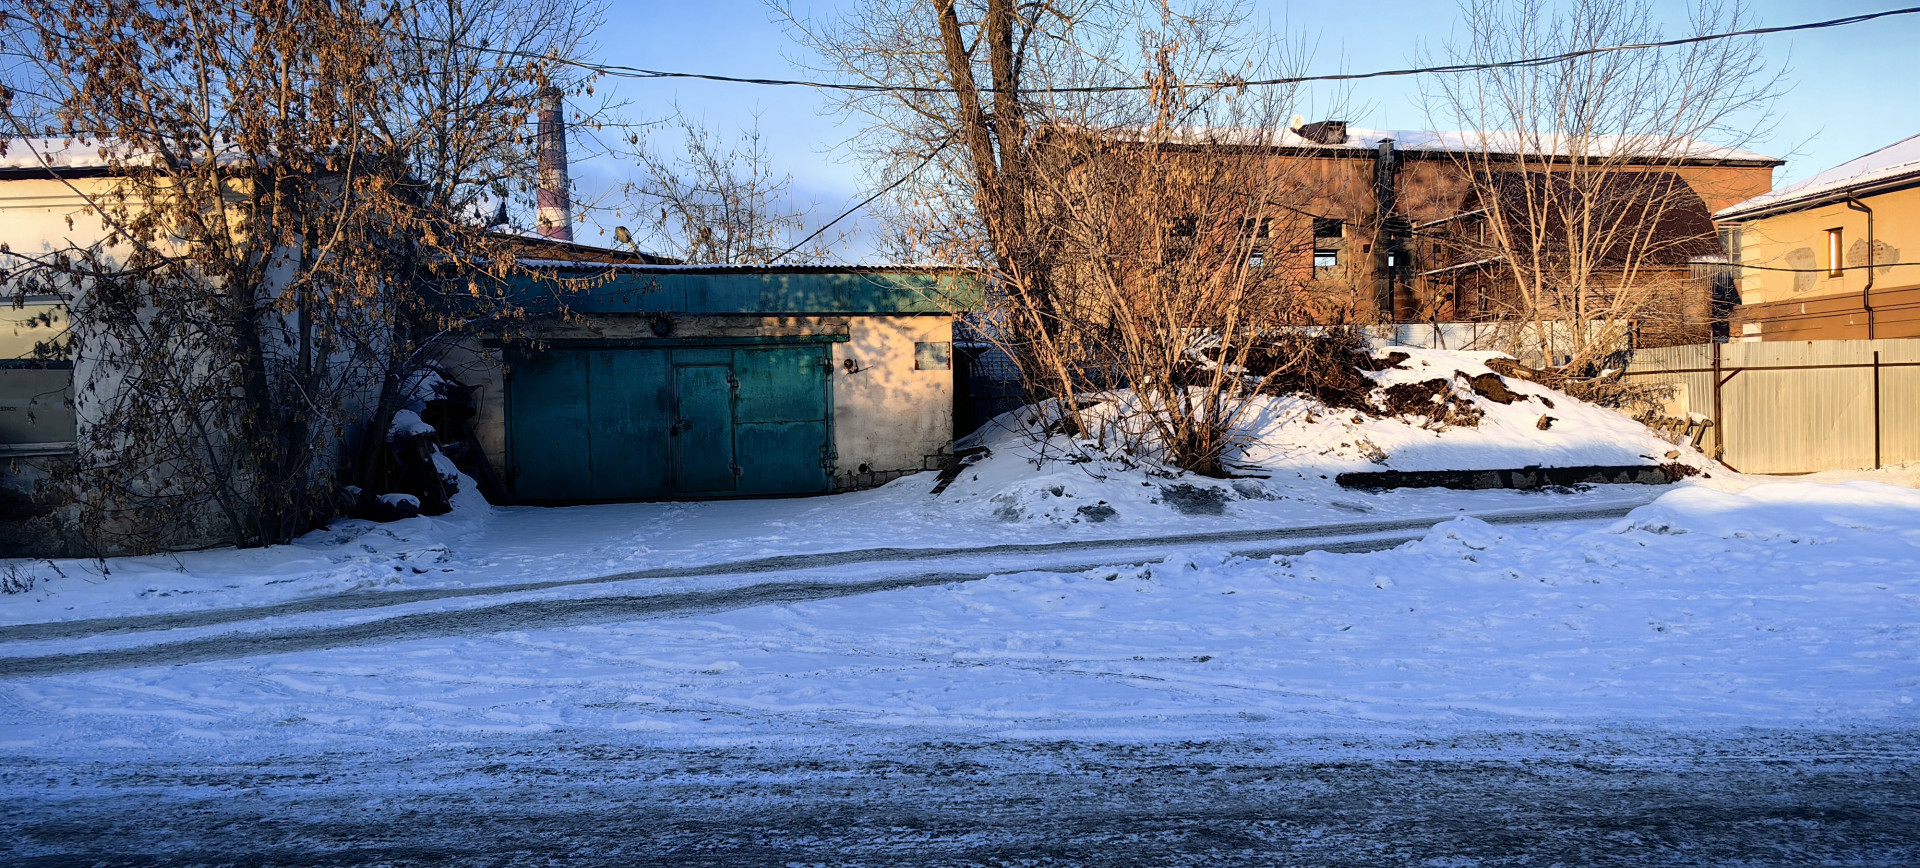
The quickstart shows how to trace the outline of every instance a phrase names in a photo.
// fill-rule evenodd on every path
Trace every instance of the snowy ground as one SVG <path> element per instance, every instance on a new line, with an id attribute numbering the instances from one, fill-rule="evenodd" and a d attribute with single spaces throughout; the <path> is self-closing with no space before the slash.
<path id="1" fill-rule="evenodd" d="M 0 681 L 0 786 L 16 857 L 169 852 L 188 862 L 224 859 L 266 840 L 307 862 L 424 861 L 503 839 L 486 824 L 546 823 L 560 852 L 678 863 L 777 863 L 777 855 L 863 852 L 867 865 L 1032 859 L 1127 864 L 1112 848 L 1143 846 L 1151 864 L 1256 864 L 1276 851 L 1341 863 L 1370 854 L 1387 864 L 1517 864 L 1522 851 L 1560 854 L 1562 864 L 1600 864 L 1585 834 L 1622 835 L 1672 864 L 1907 863 L 1920 855 L 1910 821 L 1920 797 L 1920 492 L 1873 482 L 1764 484 L 1735 493 L 1684 487 L 1622 520 L 1528 527 L 1455 519 L 1392 551 L 1251 560 L 1194 555 L 1067 574 L 1008 571 L 988 580 L 806 602 L 513 629 L 179 665 L 151 664 Z M 1466 826 L 1406 833 L 1440 814 Z M 110 840 L 77 832 L 114 823 Z M 1467 833 L 1500 821 L 1494 840 Z M 1145 837 L 1114 834 L 1123 818 Z"/>
<path id="2" fill-rule="evenodd" d="M 1664 727 L 1909 726 L 1920 716 L 1920 491 L 1860 483 L 1762 485 L 1739 493 L 1683 488 L 1617 522 L 1500 528 L 1460 518 L 1391 551 L 1249 560 L 1196 553 L 1069 574 L 1008 571 L 986 580 L 814 601 L 517 630 L 498 624 L 481 633 L 196 664 L 96 671 L 4 682 L 10 724 L 1 747 L 38 753 L 92 752 L 106 730 L 132 751 L 192 739 L 379 737 L 390 732 L 640 731 L 666 739 L 800 735 L 820 727 L 1004 737 L 1145 739 L 1310 734 L 1380 726 L 1479 730 L 1621 720 Z M 108 639 L 7 643 L 7 657 L 35 657 L 100 648 Z"/>
<path id="3" fill-rule="evenodd" d="M 0 861 L 27 864 L 428 864 L 492 858 L 506 864 L 993 864 L 1916 864 L 1920 845 L 1920 490 L 1857 479 L 1761 480 L 1718 472 L 1671 487 L 1607 486 L 1572 492 L 1345 492 L 1308 470 L 1377 466 L 1345 429 L 1310 459 L 1267 454 L 1259 488 L 1060 464 L 1021 473 L 1023 454 L 1004 448 L 938 499 L 921 477 L 861 495 L 807 500 L 514 510 L 466 502 L 449 518 L 341 527 L 280 549 L 110 561 L 110 576 L 52 575 L 31 594 L 1 598 L 0 749 Z M 1115 543 L 907 560 L 818 559 L 750 576 L 720 573 L 437 599 L 344 612 L 323 608 L 341 590 L 470 587 L 879 545 L 913 547 L 1115 539 Z M 1409 541 L 1380 551 L 1241 557 L 1230 544 L 1132 544 L 1145 535 L 1425 516 Z M 238 622 L 19 637 L 83 617 L 198 611 L 294 600 L 322 607 Z M 1622 518 L 1493 525 L 1460 512 L 1638 505 Z M 1651 437 L 1600 418 L 1570 455 L 1658 448 Z M 1373 444 L 1430 434 L 1404 425 L 1371 433 Z M 1214 498 L 1170 491 L 1180 484 L 1230 489 Z M 1114 514 L 1091 522 L 1079 507 L 1104 502 Z M 1912 469 L 1870 477 L 1911 483 Z"/>

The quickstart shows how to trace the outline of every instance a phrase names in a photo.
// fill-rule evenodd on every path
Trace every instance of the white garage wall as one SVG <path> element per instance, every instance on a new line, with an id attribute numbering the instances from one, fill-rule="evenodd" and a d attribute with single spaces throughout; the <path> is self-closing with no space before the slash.
<path id="1" fill-rule="evenodd" d="M 952 317 L 947 315 L 851 317 L 848 341 L 834 346 L 834 429 L 837 454 L 836 491 L 880 484 L 908 472 L 936 469 L 950 452 L 953 433 Z M 916 370 L 916 343 L 946 343 L 949 369 L 941 370 Z"/>

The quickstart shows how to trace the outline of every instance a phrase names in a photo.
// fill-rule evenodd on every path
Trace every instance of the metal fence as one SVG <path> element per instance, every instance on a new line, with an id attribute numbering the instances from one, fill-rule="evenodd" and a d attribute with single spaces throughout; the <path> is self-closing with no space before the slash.
<path id="1" fill-rule="evenodd" d="M 998 415 L 1025 405 L 1030 399 L 1018 366 L 1005 351 L 993 345 L 977 341 L 963 343 L 957 340 L 954 345 L 956 360 L 956 391 L 955 426 L 956 436 L 963 436 L 976 430 Z"/>
<path id="2" fill-rule="evenodd" d="M 1920 339 L 1868 341 L 1757 342 L 1693 345 L 1633 351 L 1625 376 L 1631 381 L 1669 386 L 1667 415 L 1712 420 L 1703 446 L 1733 468 L 1748 473 L 1791 474 L 1836 469 L 1864 469 L 1920 460 Z"/>

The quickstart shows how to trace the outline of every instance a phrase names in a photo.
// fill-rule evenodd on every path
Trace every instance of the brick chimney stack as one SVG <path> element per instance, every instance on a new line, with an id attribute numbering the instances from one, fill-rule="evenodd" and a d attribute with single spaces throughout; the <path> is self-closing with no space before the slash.
<path id="1" fill-rule="evenodd" d="M 555 86 L 542 90 L 537 122 L 538 182 L 537 191 L 537 230 L 542 236 L 561 241 L 572 242 L 570 195 L 563 91 Z"/>

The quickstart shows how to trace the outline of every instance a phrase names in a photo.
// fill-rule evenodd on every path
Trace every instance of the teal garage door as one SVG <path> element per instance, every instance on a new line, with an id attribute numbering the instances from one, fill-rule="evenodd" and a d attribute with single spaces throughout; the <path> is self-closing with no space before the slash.
<path id="1" fill-rule="evenodd" d="M 517 501 L 561 502 L 821 493 L 828 490 L 831 441 L 828 352 L 825 344 L 784 344 L 743 347 L 635 348 L 561 348 L 509 356 L 508 397 L 509 483 Z"/>

